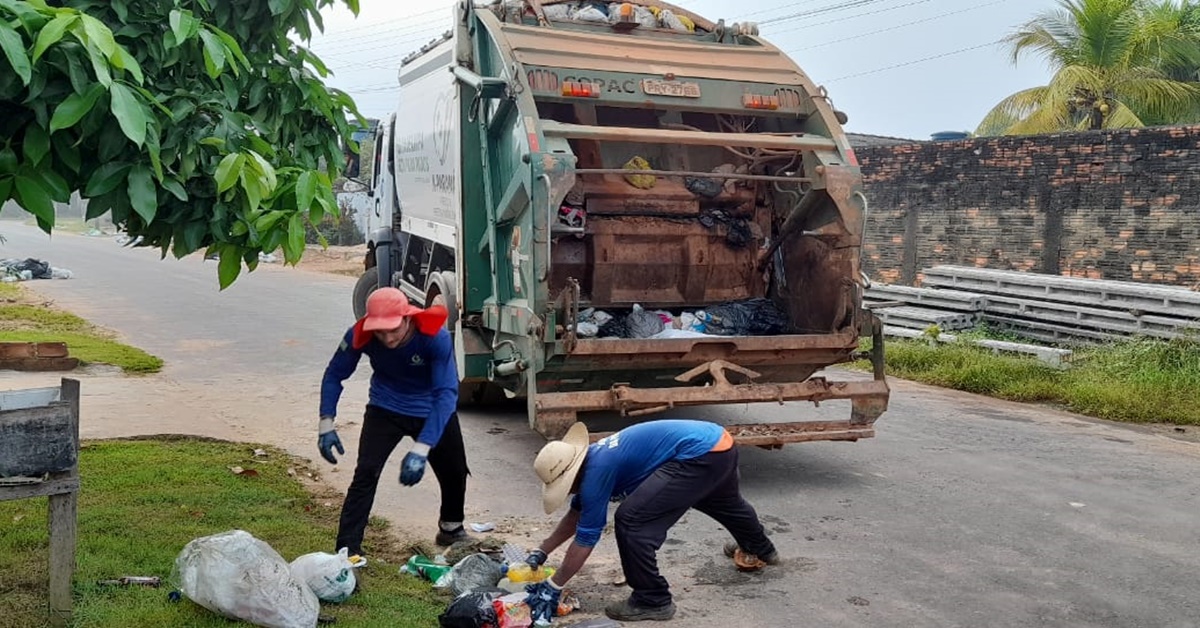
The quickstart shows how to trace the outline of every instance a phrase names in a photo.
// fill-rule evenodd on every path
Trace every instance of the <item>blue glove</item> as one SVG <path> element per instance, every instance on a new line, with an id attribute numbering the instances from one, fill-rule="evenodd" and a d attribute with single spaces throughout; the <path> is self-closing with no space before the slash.
<path id="1" fill-rule="evenodd" d="M 333 455 L 333 450 L 335 447 L 340 455 L 344 455 L 345 451 L 335 429 L 333 429 L 333 418 L 321 418 L 319 425 L 318 448 L 323 458 L 332 464 L 337 464 L 337 460 Z"/>
<path id="2" fill-rule="evenodd" d="M 546 562 L 548 557 L 546 553 L 539 548 L 534 550 L 526 557 L 525 562 L 536 572 Z"/>
<path id="3" fill-rule="evenodd" d="M 403 458 L 400 479 L 400 483 L 405 486 L 412 486 L 417 484 L 422 478 L 424 471 L 427 457 L 411 451 Z"/>
<path id="4" fill-rule="evenodd" d="M 561 595 L 562 589 L 554 584 L 551 577 L 538 583 L 529 585 L 525 588 L 528 594 L 525 600 L 531 611 L 531 618 L 536 622 L 542 621 L 551 622 L 556 614 Z"/>

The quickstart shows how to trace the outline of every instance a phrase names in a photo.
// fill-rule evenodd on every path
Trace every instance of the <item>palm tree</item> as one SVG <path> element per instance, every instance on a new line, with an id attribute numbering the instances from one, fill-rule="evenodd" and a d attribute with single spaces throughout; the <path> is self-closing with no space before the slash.
<path id="1" fill-rule="evenodd" d="M 978 135 L 1031 134 L 1061 131 L 1144 126 L 1148 124 L 1181 123 L 1197 119 L 1200 109 L 1200 86 L 1195 71 L 1200 65 L 1200 12 L 1192 0 L 1158 0 L 1059 0 L 1059 8 L 1040 14 L 1003 40 L 1010 50 L 1014 64 L 1024 52 L 1041 55 L 1055 70 L 1049 84 L 1020 91 L 1004 99 L 987 114 L 977 130 Z"/>

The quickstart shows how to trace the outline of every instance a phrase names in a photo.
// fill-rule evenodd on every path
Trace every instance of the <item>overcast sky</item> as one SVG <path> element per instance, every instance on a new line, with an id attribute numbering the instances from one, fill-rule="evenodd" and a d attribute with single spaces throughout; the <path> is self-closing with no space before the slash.
<path id="1" fill-rule="evenodd" d="M 1002 98 L 1018 90 L 1047 83 L 1050 74 L 1041 58 L 1023 57 L 1016 67 L 1002 48 L 994 43 L 1036 14 L 1057 4 L 1052 0 L 745 0 L 732 3 L 715 0 L 679 0 L 676 4 L 714 21 L 758 21 L 762 37 L 788 53 L 817 84 L 826 86 L 836 106 L 850 116 L 846 131 L 919 139 L 942 130 L 973 131 L 986 112 Z M 314 38 L 312 47 L 334 73 L 329 83 L 350 93 L 367 117 L 385 118 L 397 100 L 396 71 L 402 57 L 450 27 L 453 1 L 360 0 L 361 10 L 357 19 L 343 8 L 325 11 L 325 33 Z M 739 9 L 720 8 L 735 3 Z"/>

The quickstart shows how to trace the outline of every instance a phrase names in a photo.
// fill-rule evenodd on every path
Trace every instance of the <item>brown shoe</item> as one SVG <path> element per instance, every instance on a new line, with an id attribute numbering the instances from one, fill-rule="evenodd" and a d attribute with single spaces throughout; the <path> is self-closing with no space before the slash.
<path id="1" fill-rule="evenodd" d="M 671 620 L 674 616 L 676 609 L 674 604 L 670 602 L 664 606 L 656 607 L 643 607 L 634 604 L 627 599 L 607 605 L 605 609 L 606 616 L 617 621 L 642 621 L 646 620 L 661 621 Z"/>

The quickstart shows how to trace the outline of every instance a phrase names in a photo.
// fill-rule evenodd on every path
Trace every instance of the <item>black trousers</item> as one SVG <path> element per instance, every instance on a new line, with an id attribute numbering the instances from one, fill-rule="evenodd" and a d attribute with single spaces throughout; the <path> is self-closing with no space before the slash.
<path id="1" fill-rule="evenodd" d="M 351 555 L 362 552 L 361 545 L 381 475 L 388 459 L 404 436 L 416 439 L 424 425 L 424 419 L 401 415 L 369 404 L 365 411 L 354 475 L 342 507 L 335 551 L 347 546 Z M 441 495 L 440 521 L 460 522 L 464 520 L 466 480 L 469 473 L 462 434 L 457 413 L 452 413 L 439 442 L 430 451 L 427 462 L 439 484 Z"/>
<path id="2" fill-rule="evenodd" d="M 615 514 L 615 533 L 624 575 L 633 590 L 631 601 L 641 607 L 658 607 L 672 602 L 668 583 L 658 570 L 656 554 L 666 539 L 668 529 L 676 523 L 689 508 L 694 508 L 714 519 L 729 531 L 741 548 L 757 555 L 766 555 L 775 550 L 754 509 L 740 494 L 738 475 L 738 453 L 736 447 L 723 452 L 712 452 L 691 460 L 668 462 L 660 467 L 626 498 Z"/>

